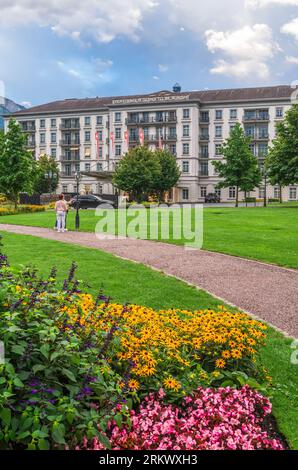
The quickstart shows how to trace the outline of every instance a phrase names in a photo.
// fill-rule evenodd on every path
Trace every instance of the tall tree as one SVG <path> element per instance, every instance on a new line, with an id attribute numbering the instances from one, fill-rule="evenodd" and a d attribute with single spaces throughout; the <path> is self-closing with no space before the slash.
<path id="1" fill-rule="evenodd" d="M 156 181 L 160 174 L 160 165 L 154 153 L 145 146 L 139 146 L 129 150 L 117 165 L 114 176 L 113 181 L 116 187 L 131 194 L 131 197 L 138 202 L 139 202 L 151 192 L 155 190 Z"/>
<path id="2" fill-rule="evenodd" d="M 172 153 L 167 150 L 162 150 L 160 149 L 155 151 L 155 155 L 159 163 L 160 167 L 160 171 L 155 183 L 155 191 L 158 195 L 160 201 L 164 201 L 164 193 L 171 189 L 175 186 L 179 179 L 181 173 L 175 158 Z"/>
<path id="3" fill-rule="evenodd" d="M 223 188 L 232 186 L 236 188 L 236 207 L 238 207 L 239 199 L 239 190 L 246 192 L 252 190 L 260 184 L 261 180 L 261 174 L 256 157 L 251 153 L 249 146 L 251 139 L 245 136 L 244 130 L 238 122 L 231 132 L 230 136 L 223 144 L 221 150 L 223 157 L 223 161 L 213 162 L 214 166 L 222 180 L 218 185 L 219 188 Z"/>
<path id="4" fill-rule="evenodd" d="M 8 198 L 14 202 L 15 208 L 17 208 L 19 193 L 23 191 L 31 192 L 33 187 L 33 182 L 35 171 L 35 162 L 32 153 L 26 149 L 26 137 L 17 123 L 15 119 L 11 119 L 8 126 L 8 130 L 6 134 L 0 138 L 0 192 L 4 193 Z"/>
<path id="5" fill-rule="evenodd" d="M 282 187 L 292 184 L 298 184 L 298 104 L 294 104 L 286 114 L 284 121 L 277 124 L 276 127 L 276 139 L 273 140 L 273 144 L 269 151 L 266 161 L 269 179 L 272 184 L 276 184 L 280 186 L 280 196 Z"/>
<path id="6" fill-rule="evenodd" d="M 36 177 L 34 183 L 34 191 L 38 194 L 55 192 L 58 186 L 59 180 L 59 169 L 58 165 L 56 161 L 53 157 L 45 155 L 41 155 L 38 160 L 36 164 Z"/>

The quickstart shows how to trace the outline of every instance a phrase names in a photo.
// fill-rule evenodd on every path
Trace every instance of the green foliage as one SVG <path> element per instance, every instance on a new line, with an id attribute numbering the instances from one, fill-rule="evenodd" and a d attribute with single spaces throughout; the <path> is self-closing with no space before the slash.
<path id="1" fill-rule="evenodd" d="M 223 180 L 217 186 L 222 188 L 232 186 L 236 186 L 236 206 L 238 206 L 238 196 L 239 190 L 246 192 L 251 191 L 261 183 L 261 175 L 257 160 L 251 152 L 249 148 L 250 138 L 245 136 L 244 131 L 238 122 L 228 138 L 224 143 L 221 151 L 225 161 L 212 162 L 219 175 Z"/>
<path id="2" fill-rule="evenodd" d="M 11 119 L 8 126 L 8 132 L 4 135 L 0 136 L 0 191 L 6 195 L 9 199 L 13 201 L 17 208 L 18 196 L 21 191 L 30 193 L 33 189 L 32 184 L 35 172 L 35 163 L 31 152 L 26 149 L 26 136 L 22 132 L 20 127 L 14 119 Z"/>
<path id="3" fill-rule="evenodd" d="M 177 182 L 180 176 L 180 172 L 175 159 L 171 153 L 165 150 L 152 151 L 144 146 L 141 146 L 130 149 L 117 166 L 113 181 L 118 188 L 131 194 L 132 199 L 140 202 L 151 194 L 157 193 L 162 200 L 164 192 L 170 190 Z"/>
<path id="4" fill-rule="evenodd" d="M 285 186 L 298 183 L 298 104 L 294 104 L 286 114 L 284 121 L 277 124 L 276 129 L 277 134 L 272 147 L 269 152 L 266 162 L 269 177 L 271 184 L 276 185 Z"/>
<path id="5" fill-rule="evenodd" d="M 55 192 L 58 186 L 59 180 L 59 169 L 58 164 L 54 158 L 50 156 L 45 155 L 41 155 L 38 160 L 36 164 L 36 174 L 34 184 L 34 192 L 38 193 L 38 194 Z"/>
<path id="6" fill-rule="evenodd" d="M 100 352 L 99 346 L 106 341 L 106 334 L 102 332 L 91 332 L 89 336 L 82 336 L 79 324 L 68 328 L 68 316 L 63 308 L 75 305 L 79 284 L 73 280 L 74 266 L 62 288 L 57 288 L 54 269 L 47 280 L 40 279 L 35 270 L 26 268 L 19 272 L 10 268 L 5 257 L 1 254 L 0 313 L 0 336 L 5 348 L 5 363 L 0 366 L 0 449 L 35 449 L 64 448 L 66 444 L 72 449 L 86 436 L 90 439 L 96 436 L 100 439 L 99 422 L 101 430 L 105 430 L 107 422 L 113 415 L 113 411 L 123 393 L 119 385 L 119 379 Z"/>

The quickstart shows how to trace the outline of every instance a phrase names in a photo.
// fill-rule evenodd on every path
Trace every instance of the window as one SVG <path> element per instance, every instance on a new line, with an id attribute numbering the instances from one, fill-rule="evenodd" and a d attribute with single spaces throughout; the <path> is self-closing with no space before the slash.
<path id="1" fill-rule="evenodd" d="M 265 196 L 265 188 L 264 186 L 260 186 L 259 189 L 259 198 L 264 198 Z"/>
<path id="2" fill-rule="evenodd" d="M 204 122 L 209 122 L 209 111 L 205 111 L 201 112 L 201 121 Z"/>
<path id="3" fill-rule="evenodd" d="M 91 134 L 90 131 L 85 131 L 85 140 L 86 142 L 90 142 L 91 138 Z"/>
<path id="4" fill-rule="evenodd" d="M 41 133 L 40 136 L 40 143 L 43 144 L 45 143 L 45 133 Z"/>
<path id="5" fill-rule="evenodd" d="M 290 187 L 289 190 L 289 199 L 294 200 L 296 200 L 297 196 L 297 188 L 295 187 Z"/>
<path id="6" fill-rule="evenodd" d="M 222 120 L 223 114 L 222 110 L 216 110 L 215 113 L 215 119 L 218 120 Z"/>
<path id="7" fill-rule="evenodd" d="M 98 172 L 103 171 L 103 164 L 101 163 L 97 163 L 96 168 L 97 166 L 97 171 L 100 171 Z"/>
<path id="8" fill-rule="evenodd" d="M 274 188 L 274 198 L 279 199 L 280 197 L 280 188 L 276 186 Z"/>
<path id="9" fill-rule="evenodd" d="M 183 109 L 183 119 L 189 119 L 190 115 L 190 110 L 188 109 Z"/>
<path id="10" fill-rule="evenodd" d="M 121 128 L 117 127 L 116 129 L 115 127 L 115 138 L 117 139 L 121 139 Z"/>
<path id="11" fill-rule="evenodd" d="M 189 137 L 189 125 L 183 125 L 183 137 Z"/>
<path id="12" fill-rule="evenodd" d="M 183 173 L 189 173 L 189 162 L 187 161 L 183 161 L 182 164 L 182 169 Z"/>
<path id="13" fill-rule="evenodd" d="M 207 186 L 201 186 L 200 191 L 201 197 L 206 197 L 207 193 Z"/>
<path id="14" fill-rule="evenodd" d="M 56 158 L 57 152 L 56 148 L 54 147 L 52 148 L 51 149 L 51 156 L 52 158 Z"/>
<path id="15" fill-rule="evenodd" d="M 264 126 L 260 126 L 258 130 L 258 137 L 261 138 L 268 138 L 268 131 L 269 133 L 268 129 L 268 125 L 262 125 Z"/>
<path id="16" fill-rule="evenodd" d="M 56 120 L 57 119 L 53 118 L 51 120 L 51 127 L 56 127 Z"/>
<path id="17" fill-rule="evenodd" d="M 91 118 L 89 116 L 85 116 L 84 120 L 85 126 L 90 126 L 91 122 Z"/>
<path id="18" fill-rule="evenodd" d="M 182 199 L 184 200 L 188 200 L 189 198 L 189 189 L 187 188 L 183 188 L 182 191 Z"/>
<path id="19" fill-rule="evenodd" d="M 215 137 L 217 138 L 221 138 L 222 136 L 222 126 L 215 126 Z"/>
<path id="20" fill-rule="evenodd" d="M 65 175 L 70 176 L 71 174 L 71 166 L 70 164 L 66 164 L 65 167 Z"/>
<path id="21" fill-rule="evenodd" d="M 222 153 L 222 149 L 221 151 L 222 147 L 221 144 L 215 144 L 215 154 L 216 156 L 220 156 Z"/>
<path id="22" fill-rule="evenodd" d="M 115 122 L 121 122 L 121 112 L 115 112 Z"/>
<path id="23" fill-rule="evenodd" d="M 175 157 L 176 153 L 176 144 L 173 144 L 169 145 L 169 150 Z"/>
<path id="24" fill-rule="evenodd" d="M 229 198 L 231 199 L 235 199 L 236 195 L 236 187 L 229 187 Z"/>
<path id="25" fill-rule="evenodd" d="M 245 135 L 253 138 L 255 134 L 255 127 L 253 126 L 245 126 Z"/>
<path id="26" fill-rule="evenodd" d="M 86 147 L 85 150 L 84 154 L 85 158 L 90 158 L 91 156 L 91 149 L 90 147 Z"/>
<path id="27" fill-rule="evenodd" d="M 221 189 L 217 188 L 216 187 L 214 193 L 215 191 L 215 193 L 219 198 L 220 200 L 221 196 Z"/>
<path id="28" fill-rule="evenodd" d="M 237 119 L 237 109 L 230 109 L 230 119 Z"/>
<path id="29" fill-rule="evenodd" d="M 199 168 L 200 170 L 200 175 L 203 176 L 208 176 L 208 162 L 200 162 Z"/>
<path id="30" fill-rule="evenodd" d="M 51 133 L 51 143 L 56 143 L 56 133 Z"/>
<path id="31" fill-rule="evenodd" d="M 276 118 L 282 118 L 283 116 L 283 108 L 281 107 L 277 107 L 276 110 Z"/>
<path id="32" fill-rule="evenodd" d="M 209 150 L 207 145 L 203 145 L 205 146 L 201 146 L 201 157 L 204 158 L 208 158 L 209 156 Z"/>
<path id="33" fill-rule="evenodd" d="M 96 120 L 96 124 L 98 125 L 102 125 L 103 121 L 103 117 L 101 116 L 97 116 Z"/>
<path id="34" fill-rule="evenodd" d="M 171 138 L 176 138 L 176 127 L 170 127 L 169 130 L 169 134 Z"/>
<path id="35" fill-rule="evenodd" d="M 67 193 L 68 191 L 68 185 L 62 185 L 62 193 Z"/>
<path id="36" fill-rule="evenodd" d="M 45 128 L 45 119 L 41 119 L 40 122 L 40 128 Z"/>
<path id="37" fill-rule="evenodd" d="M 258 147 L 258 155 L 259 157 L 263 157 L 267 155 L 268 153 L 268 145 L 266 144 L 259 144 Z"/>
<path id="38" fill-rule="evenodd" d="M 249 149 L 253 155 L 256 155 L 255 150 L 255 145 L 253 144 L 249 144 Z"/>
<path id="39" fill-rule="evenodd" d="M 104 157 L 103 156 L 103 148 L 104 147 L 100 146 L 98 151 L 99 157 L 100 158 Z"/>
<path id="40" fill-rule="evenodd" d="M 121 156 L 122 153 L 121 144 L 117 144 L 115 147 L 115 155 L 117 156 Z"/>
<path id="41" fill-rule="evenodd" d="M 75 165 L 75 170 L 76 172 L 80 172 L 80 164 L 78 163 L 76 164 Z"/>
<path id="42" fill-rule="evenodd" d="M 148 127 L 144 127 L 143 129 L 144 135 L 144 139 L 147 140 L 148 140 L 149 136 L 149 129 Z"/>
<path id="43" fill-rule="evenodd" d="M 85 171 L 89 172 L 91 168 L 91 167 L 90 163 L 85 163 Z"/>
<path id="44" fill-rule="evenodd" d="M 184 143 L 183 146 L 183 153 L 184 155 L 188 155 L 189 153 L 189 145 L 188 143 Z"/>

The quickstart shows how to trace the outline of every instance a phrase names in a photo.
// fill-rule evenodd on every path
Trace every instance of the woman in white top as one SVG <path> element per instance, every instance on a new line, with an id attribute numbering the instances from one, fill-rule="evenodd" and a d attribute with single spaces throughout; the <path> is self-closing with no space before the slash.
<path id="1" fill-rule="evenodd" d="M 64 232 L 65 230 L 65 220 L 67 209 L 67 205 L 64 199 L 64 195 L 62 194 L 60 195 L 59 196 L 59 200 L 56 202 L 55 207 L 56 214 L 57 220 L 57 228 L 58 232 Z"/>

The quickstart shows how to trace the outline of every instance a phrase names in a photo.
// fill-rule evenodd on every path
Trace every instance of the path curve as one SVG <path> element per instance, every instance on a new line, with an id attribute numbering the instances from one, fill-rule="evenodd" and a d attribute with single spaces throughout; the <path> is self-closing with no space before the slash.
<path id="1" fill-rule="evenodd" d="M 298 271 L 288 269 L 268 264 L 227 255 L 201 250 L 186 250 L 180 246 L 145 240 L 138 240 L 130 238 L 120 239 L 112 239 L 108 236 L 101 240 L 97 239 L 94 233 L 74 232 L 59 233 L 45 228 L 0 224 L 0 230 L 20 234 L 31 235 L 53 240 L 81 245 L 106 251 L 123 258 L 147 265 L 192 284 L 207 291 L 217 297 L 259 317 L 293 337 L 298 338 Z"/>

